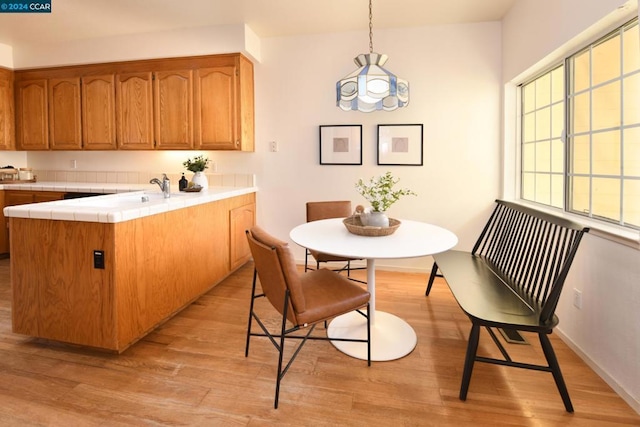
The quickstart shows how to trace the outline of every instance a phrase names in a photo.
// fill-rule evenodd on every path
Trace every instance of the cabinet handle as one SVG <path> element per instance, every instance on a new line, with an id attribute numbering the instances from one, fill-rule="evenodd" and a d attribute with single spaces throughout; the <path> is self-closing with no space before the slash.
<path id="1" fill-rule="evenodd" d="M 236 140 L 235 144 L 237 148 L 240 144 L 240 141 L 238 140 Z"/>

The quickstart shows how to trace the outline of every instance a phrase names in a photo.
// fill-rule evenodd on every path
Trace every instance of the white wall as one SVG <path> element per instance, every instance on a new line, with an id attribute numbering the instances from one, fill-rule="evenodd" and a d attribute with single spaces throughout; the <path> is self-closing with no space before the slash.
<path id="1" fill-rule="evenodd" d="M 4 44 L 0 43 L 0 67 L 12 69 L 14 68 L 13 59 L 13 50 L 11 46 Z"/>
<path id="2" fill-rule="evenodd" d="M 267 150 L 266 141 L 277 140 L 281 150 L 277 153 L 264 153 L 264 172 L 258 180 L 265 203 L 259 219 L 263 225 L 284 238 L 293 226 L 305 221 L 304 203 L 311 200 L 350 199 L 356 204 L 365 202 L 354 189 L 355 180 L 391 171 L 401 179 L 400 185 L 415 190 L 420 195 L 401 199 L 390 211 L 390 216 L 428 221 L 454 230 L 459 235 L 462 247 L 470 247 L 499 189 L 499 133 L 500 29 L 498 23 L 482 24 L 433 27 L 390 31 L 376 31 L 374 35 L 375 50 L 389 54 L 388 68 L 410 82 L 411 98 L 409 106 L 403 110 L 369 113 L 345 112 L 335 107 L 335 81 L 357 68 L 351 59 L 367 49 L 367 33 L 356 33 L 267 39 L 262 42 L 263 63 L 259 67 L 256 95 L 257 101 L 259 150 Z M 390 123 L 422 123 L 424 127 L 424 167 L 376 166 L 376 125 Z M 363 124 L 363 166 L 320 166 L 318 158 L 318 125 Z M 424 270 L 431 266 L 426 260 L 381 261 L 377 265 L 401 265 Z M 302 249 L 296 253 L 302 259 Z"/>
<path id="3" fill-rule="evenodd" d="M 559 333 L 636 411 L 640 412 L 640 254 L 638 249 L 607 240 L 592 233 L 585 237 L 568 278 L 557 313 L 560 318 Z M 516 138 L 514 132 L 514 85 L 521 83 L 517 79 L 537 73 L 541 68 L 574 49 L 577 45 L 595 37 L 615 23 L 635 15 L 636 0 L 626 3 L 622 0 L 519 0 L 503 22 L 503 70 L 508 97 L 505 102 L 505 149 L 506 156 L 505 194 L 512 196 Z M 573 306 L 573 289 L 581 290 L 583 297 L 583 306 L 580 310 Z"/>
<path id="4" fill-rule="evenodd" d="M 408 80 L 411 86 L 411 100 L 408 108 L 391 112 L 360 113 L 342 111 L 335 106 L 335 82 L 355 68 L 353 57 L 368 50 L 367 32 L 261 39 L 261 63 L 255 63 L 256 127 L 256 153 L 209 152 L 221 172 L 255 173 L 260 190 L 258 197 L 258 223 L 285 240 L 294 226 L 305 221 L 305 201 L 349 198 L 356 204 L 365 202 L 354 189 L 354 181 L 390 170 L 402 180 L 400 185 L 414 189 L 420 196 L 403 199 L 391 208 L 390 214 L 395 217 L 428 221 L 449 228 L 458 234 L 461 247 L 470 248 L 499 192 L 500 44 L 500 23 L 430 27 L 375 32 L 375 50 L 389 54 L 388 68 Z M 38 169 L 69 169 L 71 159 L 77 160 L 78 170 L 180 170 L 181 162 L 193 153 L 177 152 L 98 153 L 84 152 L 29 152 L 28 165 Z M 424 124 L 424 167 L 376 167 L 376 124 L 419 123 Z M 318 159 L 318 125 L 363 124 L 363 166 L 320 166 Z M 94 61 L 100 60 L 94 52 L 108 52 L 109 59 L 114 59 L 111 40 L 95 40 L 89 53 L 84 48 L 77 50 L 58 47 L 66 63 L 84 63 L 84 53 Z M 431 267 L 430 259 L 383 261 L 377 265 L 425 271 Z M 182 55 L 195 54 L 179 39 L 172 39 L 166 55 L 176 55 L 176 46 L 182 46 Z M 21 54 L 20 66 L 43 61 L 39 56 L 32 58 Z M 268 152 L 268 141 L 278 141 L 279 152 Z M 298 260 L 304 259 L 304 251 L 293 244 Z M 138 46 L 141 56 L 148 57 L 143 43 Z M 144 36 L 149 41 L 168 38 L 164 35 L 158 37 Z M 48 53 L 49 62 L 59 53 L 54 50 Z M 122 38 L 118 44 L 132 45 Z M 127 52 L 127 60 L 134 56 L 133 52 Z M 154 56 L 164 53 L 155 49 Z"/>
<path id="5" fill-rule="evenodd" d="M 69 65 L 89 63 L 122 61 L 131 60 L 219 53 L 245 52 L 259 60 L 259 43 L 249 27 L 240 24 L 212 27 L 202 27 L 191 29 L 181 29 L 157 33 L 144 33 L 97 39 L 87 39 L 62 43 L 41 43 L 23 46 L 14 50 L 13 57 L 14 69 L 32 68 L 59 65 Z"/>

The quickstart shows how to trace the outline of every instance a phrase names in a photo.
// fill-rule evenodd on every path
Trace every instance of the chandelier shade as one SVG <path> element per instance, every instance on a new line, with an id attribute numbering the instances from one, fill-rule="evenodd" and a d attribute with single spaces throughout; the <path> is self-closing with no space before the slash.
<path id="1" fill-rule="evenodd" d="M 343 78 L 336 83 L 337 106 L 346 111 L 356 110 L 363 112 L 372 112 L 378 110 L 391 111 L 408 105 L 409 99 L 409 83 L 382 67 L 388 59 L 387 55 L 373 52 L 372 1 L 369 0 L 369 53 L 359 55 L 353 60 L 359 68 Z"/>
<path id="2" fill-rule="evenodd" d="M 337 105 L 344 111 L 356 110 L 364 112 L 370 112 L 378 110 L 392 111 L 398 108 L 406 106 L 409 101 L 409 85 L 407 81 L 398 77 L 383 67 L 388 57 L 383 54 L 372 53 L 358 55 L 353 61 L 360 67 L 336 83 L 337 99 Z"/>

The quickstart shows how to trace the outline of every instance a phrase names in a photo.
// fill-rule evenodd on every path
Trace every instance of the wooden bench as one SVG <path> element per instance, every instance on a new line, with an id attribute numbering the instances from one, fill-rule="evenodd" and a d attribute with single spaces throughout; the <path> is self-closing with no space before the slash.
<path id="1" fill-rule="evenodd" d="M 551 372 L 567 411 L 573 413 L 573 407 L 548 335 L 558 323 L 558 318 L 554 313 L 568 272 L 583 235 L 588 229 L 574 222 L 509 202 L 497 200 L 495 209 L 484 228 L 471 253 L 452 250 L 434 256 L 434 262 L 426 292 L 428 296 L 435 277 L 444 277 L 456 301 L 472 322 L 464 366 L 460 395 L 461 400 L 465 401 L 475 361 L 522 368 Z M 491 328 L 500 328 L 506 331 L 527 331 L 537 333 L 548 365 L 537 365 L 513 361 Z M 485 327 L 505 359 L 499 359 L 477 356 L 481 325 Z"/>

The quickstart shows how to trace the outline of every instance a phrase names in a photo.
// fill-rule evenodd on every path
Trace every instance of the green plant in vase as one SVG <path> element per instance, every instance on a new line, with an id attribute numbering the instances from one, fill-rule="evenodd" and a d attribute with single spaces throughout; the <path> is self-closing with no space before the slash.
<path id="1" fill-rule="evenodd" d="M 191 181 L 194 186 L 199 186 L 203 189 L 208 189 L 208 182 L 207 178 L 204 174 L 204 172 L 208 167 L 210 160 L 203 155 L 199 155 L 192 159 L 190 158 L 183 162 L 183 166 L 189 171 L 195 173 Z"/>
<path id="2" fill-rule="evenodd" d="M 389 223 L 386 213 L 389 208 L 403 196 L 410 195 L 418 195 L 410 189 L 394 189 L 394 187 L 401 179 L 395 178 L 388 170 L 384 175 L 370 178 L 368 182 L 364 182 L 362 178 L 357 181 L 355 186 L 357 191 L 370 203 L 372 212 L 360 217 L 364 225 L 388 227 Z"/>
<path id="3" fill-rule="evenodd" d="M 193 160 L 189 158 L 184 163 L 183 161 L 183 166 L 189 171 L 194 173 L 198 172 L 202 172 L 207 169 L 210 162 L 210 160 L 202 155 L 193 158 Z"/>

